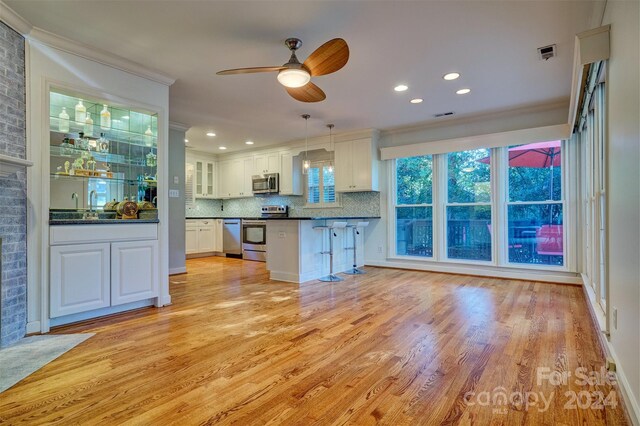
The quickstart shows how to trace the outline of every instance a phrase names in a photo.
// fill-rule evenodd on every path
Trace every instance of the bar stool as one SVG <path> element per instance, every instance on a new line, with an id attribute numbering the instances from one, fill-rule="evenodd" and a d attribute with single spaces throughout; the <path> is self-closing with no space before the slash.
<path id="1" fill-rule="evenodd" d="M 353 265 L 352 269 L 349 269 L 343 273 L 351 275 L 365 274 L 367 272 L 357 268 L 357 237 L 360 233 L 358 228 L 364 228 L 368 226 L 369 222 L 359 222 L 355 225 L 348 225 L 348 228 L 351 228 L 353 232 L 353 247 L 347 247 L 346 250 L 353 250 Z"/>
<path id="2" fill-rule="evenodd" d="M 337 237 L 337 234 L 335 232 L 336 229 L 343 229 L 347 227 L 347 222 L 333 222 L 331 226 L 317 226 L 313 228 L 322 230 L 324 237 L 324 232 L 328 230 L 329 232 L 329 251 L 323 251 L 319 254 L 329 254 L 330 270 L 330 274 L 326 276 L 319 278 L 319 281 L 328 282 L 336 282 L 344 280 L 333 273 L 333 237 Z"/>

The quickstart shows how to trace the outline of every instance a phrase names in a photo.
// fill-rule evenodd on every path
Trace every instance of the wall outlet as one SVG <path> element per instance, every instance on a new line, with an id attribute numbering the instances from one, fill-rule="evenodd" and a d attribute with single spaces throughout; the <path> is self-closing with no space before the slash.
<path id="1" fill-rule="evenodd" d="M 279 238 L 283 239 L 286 238 L 286 233 L 281 231 L 280 233 L 279 231 Z"/>
<path id="2" fill-rule="evenodd" d="M 382 254 L 383 252 L 383 246 L 379 245 L 377 251 L 378 253 Z"/>
<path id="3" fill-rule="evenodd" d="M 169 197 L 172 198 L 179 198 L 179 190 L 169 190 Z"/>
<path id="4" fill-rule="evenodd" d="M 173 179 L 173 183 L 177 185 L 178 183 L 179 185 L 179 178 L 178 176 L 174 176 Z"/>
<path id="5" fill-rule="evenodd" d="M 616 307 L 613 307 L 612 314 L 613 328 L 617 330 L 617 326 L 618 312 Z"/>

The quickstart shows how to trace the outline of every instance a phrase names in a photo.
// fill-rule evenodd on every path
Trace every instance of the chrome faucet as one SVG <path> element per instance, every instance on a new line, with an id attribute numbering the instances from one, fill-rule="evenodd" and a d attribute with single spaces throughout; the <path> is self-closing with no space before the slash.
<path id="1" fill-rule="evenodd" d="M 78 194 L 75 192 L 73 192 L 71 197 L 73 201 L 74 198 L 75 200 L 75 207 L 76 211 L 78 210 L 78 206 L 79 198 Z"/>
<path id="2" fill-rule="evenodd" d="M 91 190 L 89 196 L 89 209 L 90 213 L 93 212 L 93 196 L 95 195 L 97 199 L 97 191 L 95 190 Z"/>

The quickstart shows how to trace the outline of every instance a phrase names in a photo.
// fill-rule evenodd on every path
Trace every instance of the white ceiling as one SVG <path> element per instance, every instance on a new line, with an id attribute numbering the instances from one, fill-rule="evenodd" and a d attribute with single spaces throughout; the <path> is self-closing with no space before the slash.
<path id="1" fill-rule="evenodd" d="M 454 111 L 461 117 L 569 98 L 574 35 L 589 28 L 592 1 L 251 1 L 132 0 L 126 1 L 4 0 L 12 9 L 39 28 L 106 50 L 177 78 L 170 90 L 170 120 L 192 126 L 187 135 L 193 148 L 219 153 L 218 145 L 228 146 L 227 152 L 249 148 L 243 143 L 249 139 L 255 142 L 254 148 L 304 137 L 304 121 L 298 115 L 309 112 L 309 136 L 325 135 L 327 122 L 336 123 L 335 132 L 368 128 L 382 129 L 431 122 L 435 113 Z M 312 79 L 326 92 L 327 100 L 314 104 L 303 104 L 290 98 L 276 80 L 276 73 L 216 77 L 215 72 L 227 68 L 279 65 L 287 61 L 289 55 L 283 40 L 294 35 L 304 40 L 298 55 L 302 62 L 321 43 L 338 36 L 348 41 L 351 53 L 349 63 L 337 73 Z M 558 57 L 546 62 L 538 59 L 536 48 L 557 43 Z M 441 75 L 451 71 L 461 72 L 460 80 L 445 82 Z M 394 85 L 405 82 L 410 89 L 402 93 L 393 92 Z M 463 96 L 454 94 L 457 88 L 470 87 L 471 93 Z M 414 97 L 425 98 L 423 103 L 415 105 L 408 103 Z M 217 136 L 210 139 L 203 134 L 212 129 Z"/>

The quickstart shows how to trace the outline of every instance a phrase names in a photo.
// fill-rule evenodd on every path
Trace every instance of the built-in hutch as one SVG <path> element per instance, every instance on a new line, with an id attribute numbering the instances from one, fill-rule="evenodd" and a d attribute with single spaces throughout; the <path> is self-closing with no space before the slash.
<path id="1" fill-rule="evenodd" d="M 159 293 L 158 199 L 158 117 L 157 113 L 66 90 L 52 89 L 49 93 L 49 288 L 49 315 L 52 325 L 60 324 L 154 303 Z"/>

